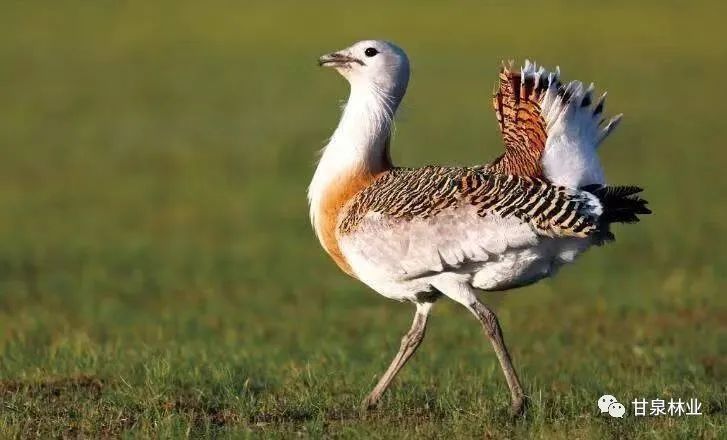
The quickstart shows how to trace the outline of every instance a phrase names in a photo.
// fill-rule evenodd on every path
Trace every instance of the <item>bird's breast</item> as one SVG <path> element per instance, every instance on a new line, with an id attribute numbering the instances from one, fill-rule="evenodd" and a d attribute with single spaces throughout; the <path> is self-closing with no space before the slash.
<path id="1" fill-rule="evenodd" d="M 353 277 L 357 278 L 341 249 L 337 232 L 340 217 L 349 201 L 359 192 L 368 186 L 376 178 L 376 174 L 360 170 L 352 170 L 341 174 L 332 180 L 324 189 L 317 205 L 311 207 L 314 211 L 314 228 L 321 244 L 324 249 L 342 270 Z"/>

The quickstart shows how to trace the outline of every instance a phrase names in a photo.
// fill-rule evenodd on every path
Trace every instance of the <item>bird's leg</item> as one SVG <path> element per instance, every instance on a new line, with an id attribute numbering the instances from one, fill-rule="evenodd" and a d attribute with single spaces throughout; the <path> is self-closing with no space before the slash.
<path id="1" fill-rule="evenodd" d="M 510 413 L 514 416 L 521 415 L 525 408 L 526 400 L 520 381 L 514 368 L 504 340 L 497 316 L 487 307 L 475 299 L 468 307 L 475 315 L 481 323 L 489 339 L 492 344 L 502 369 L 511 394 L 512 405 Z"/>
<path id="2" fill-rule="evenodd" d="M 512 404 L 510 412 L 514 415 L 520 415 L 525 408 L 526 398 L 507 349 L 497 317 L 490 309 L 478 301 L 476 297 L 476 291 L 471 285 L 455 275 L 440 276 L 433 285 L 437 290 L 457 302 L 467 307 L 479 320 L 492 344 L 506 379 L 511 395 Z"/>
<path id="3" fill-rule="evenodd" d="M 421 343 L 424 337 L 429 312 L 433 303 L 429 302 L 417 303 L 417 309 L 410 330 L 406 333 L 402 339 L 400 348 L 390 365 L 375 387 L 362 403 L 362 409 L 366 410 L 375 408 L 383 395 L 396 375 L 415 352 Z"/>

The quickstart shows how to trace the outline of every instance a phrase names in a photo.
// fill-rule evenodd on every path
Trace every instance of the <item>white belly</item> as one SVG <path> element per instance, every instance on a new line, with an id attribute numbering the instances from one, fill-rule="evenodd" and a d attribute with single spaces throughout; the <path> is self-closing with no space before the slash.
<path id="1" fill-rule="evenodd" d="M 559 239 L 545 239 L 534 246 L 507 250 L 500 255 L 492 255 L 487 261 L 465 263 L 459 267 L 446 269 L 440 272 L 423 274 L 413 277 L 407 277 L 405 272 L 395 267 L 388 268 L 370 266 L 359 259 L 354 267 L 360 280 L 385 297 L 401 301 L 415 301 L 424 294 L 436 292 L 432 285 L 431 281 L 443 273 L 450 272 L 456 273 L 473 287 L 485 291 L 495 291 L 506 290 L 531 284 L 554 274 L 563 265 L 571 262 L 591 245 L 589 239 L 561 238 Z"/>
<path id="2" fill-rule="evenodd" d="M 537 246 L 524 249 L 508 250 L 498 258 L 487 262 L 474 274 L 470 285 L 478 289 L 489 291 L 505 290 L 528 285 L 553 275 L 562 265 L 572 262 L 576 256 L 584 251 L 589 245 L 587 240 L 563 239 L 543 241 Z"/>

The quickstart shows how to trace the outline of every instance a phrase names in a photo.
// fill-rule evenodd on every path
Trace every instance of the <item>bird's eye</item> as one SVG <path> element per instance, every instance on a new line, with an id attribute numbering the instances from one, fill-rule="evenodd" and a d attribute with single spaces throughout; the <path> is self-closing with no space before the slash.
<path id="1" fill-rule="evenodd" d="M 366 48 L 364 52 L 367 57 L 372 57 L 379 53 L 378 50 L 372 47 Z"/>

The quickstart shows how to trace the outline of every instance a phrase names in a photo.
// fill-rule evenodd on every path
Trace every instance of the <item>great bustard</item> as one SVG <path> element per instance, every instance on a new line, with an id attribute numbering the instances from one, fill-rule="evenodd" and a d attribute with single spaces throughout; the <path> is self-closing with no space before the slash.
<path id="1" fill-rule="evenodd" d="M 602 127 L 603 98 L 592 106 L 592 87 L 584 88 L 580 81 L 561 85 L 558 72 L 551 73 L 528 62 L 519 73 L 503 67 L 493 101 L 505 145 L 505 153 L 488 165 L 473 167 L 451 167 L 429 166 L 417 169 L 393 167 L 389 153 L 392 119 L 406 91 L 409 77 L 409 61 L 403 50 L 388 41 L 361 41 L 346 49 L 320 57 L 319 65 L 333 67 L 350 82 L 350 95 L 338 125 L 323 153 L 309 188 L 310 215 L 316 233 L 322 245 L 341 269 L 387 298 L 415 303 L 416 310 L 411 328 L 403 337 L 400 350 L 372 392 L 363 402 L 365 409 L 376 406 L 389 384 L 421 343 L 431 306 L 442 294 L 461 304 L 478 318 L 493 346 L 510 389 L 513 414 L 522 413 L 526 398 L 508 353 L 496 315 L 476 298 L 478 291 L 504 290 L 527 285 L 549 276 L 592 245 L 612 240 L 609 223 L 638 221 L 637 214 L 648 214 L 645 201 L 637 197 L 640 187 L 606 187 L 596 148 L 616 125 L 618 116 Z"/>

